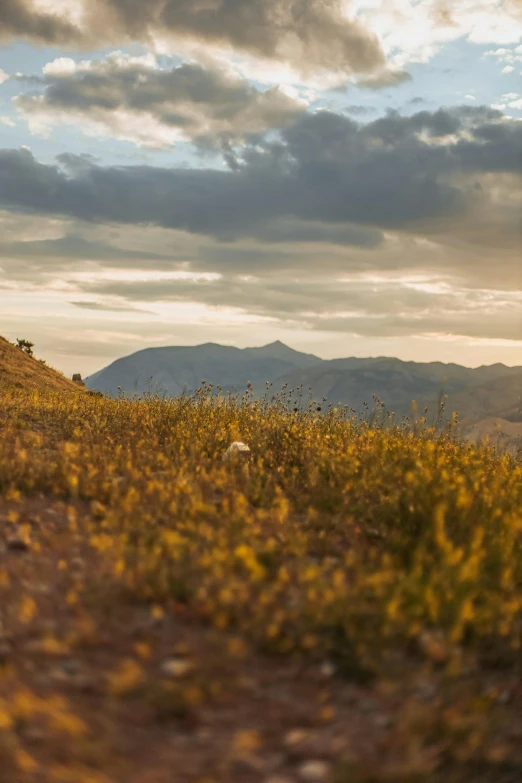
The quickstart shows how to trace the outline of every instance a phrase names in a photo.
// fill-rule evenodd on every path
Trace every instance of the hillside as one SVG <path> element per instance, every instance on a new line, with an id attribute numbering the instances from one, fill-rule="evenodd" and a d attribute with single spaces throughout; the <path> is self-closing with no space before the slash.
<path id="1" fill-rule="evenodd" d="M 197 389 L 203 380 L 221 386 L 225 392 L 233 390 L 244 391 L 250 381 L 258 398 L 265 393 L 267 380 L 273 384 L 269 393 L 277 393 L 285 384 L 290 391 L 302 386 L 305 401 L 310 387 L 315 398 L 336 405 L 346 405 L 360 412 L 366 402 L 372 409 L 374 395 L 384 402 L 388 410 L 399 417 L 410 414 L 413 399 L 417 402 L 418 410 L 429 409 L 428 420 L 437 419 L 438 400 L 441 394 L 448 395 L 446 412 L 458 411 L 462 419 L 476 419 L 491 415 L 509 419 L 516 411 L 522 387 L 522 368 L 497 364 L 473 369 L 454 364 L 405 362 L 394 358 L 349 358 L 328 360 L 296 351 L 278 342 L 260 348 L 240 349 L 212 344 L 190 347 L 170 347 L 144 350 L 118 360 L 87 379 L 87 386 L 113 396 L 121 390 L 131 395 L 158 391 L 173 397 Z"/>
<path id="2" fill-rule="evenodd" d="M 506 419 L 494 416 L 488 416 L 484 418 L 473 421 L 463 422 L 460 429 L 463 436 L 467 441 L 486 443 L 496 447 L 502 452 L 512 453 L 513 455 L 522 454 L 522 421 L 510 421 Z"/>
<path id="3" fill-rule="evenodd" d="M 466 419 L 477 420 L 488 417 L 494 416 L 514 422 L 522 422 L 522 368 L 512 368 L 513 372 L 480 385 L 473 385 L 449 397 L 448 401 L 451 408 L 460 411 Z"/>
<path id="4" fill-rule="evenodd" d="M 78 390 L 79 386 L 68 379 L 52 368 L 48 367 L 37 359 L 28 355 L 17 347 L 0 336 L 0 387 L 6 386 L 29 390 L 33 389 L 64 390 Z"/>
<path id="5" fill-rule="evenodd" d="M 520 633 L 522 617 L 522 471 L 519 463 L 494 452 L 402 426 L 382 429 L 336 415 L 290 414 L 277 405 L 194 399 L 119 399 L 14 388 L 0 396 L 0 780 L 4 783 L 398 783 L 518 783 L 522 778 L 522 690 L 520 682 Z M 246 461 L 222 459 L 233 440 L 243 440 L 251 449 Z"/>

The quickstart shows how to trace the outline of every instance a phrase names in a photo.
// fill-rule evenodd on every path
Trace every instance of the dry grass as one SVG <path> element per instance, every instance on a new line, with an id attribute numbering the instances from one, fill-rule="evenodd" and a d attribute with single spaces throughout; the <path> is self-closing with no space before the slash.
<path id="1" fill-rule="evenodd" d="M 24 389 L 28 390 L 39 389 L 70 391 L 74 389 L 79 389 L 77 385 L 52 368 L 45 365 L 37 359 L 26 354 L 20 349 L 0 336 L 0 390 L 4 387 Z"/>
<path id="2" fill-rule="evenodd" d="M 117 400 L 44 392 L 6 394 L 1 402 L 0 487 L 6 510 L 6 530 L 17 530 L 47 581 L 58 570 L 73 581 L 56 601 L 57 623 L 43 641 L 48 653 L 81 655 L 86 616 L 98 655 L 104 628 L 113 628 L 113 638 L 96 664 L 105 674 L 97 705 L 123 733 L 130 728 L 116 705 L 126 693 L 163 721 L 197 720 L 224 691 L 236 706 L 225 748 L 236 747 L 248 700 L 237 691 L 237 683 L 258 667 L 292 691 L 295 706 L 302 702 L 305 684 L 290 685 L 289 666 L 304 672 L 312 724 L 340 734 L 328 754 L 328 781 L 519 780 L 522 772 L 519 676 L 522 634 L 522 468 L 514 459 L 420 429 L 370 426 L 331 411 L 319 418 L 315 411 L 288 412 L 284 401 L 214 400 L 202 390 L 192 399 Z M 172 684 L 153 673 L 149 660 L 159 663 L 166 650 L 153 630 L 143 632 L 137 647 L 122 648 L 121 617 L 145 611 L 154 620 L 191 628 L 205 654 L 186 681 Z M 48 683 L 45 705 L 33 694 L 25 704 L 26 717 L 46 715 L 46 731 L 52 734 L 57 723 L 71 736 L 69 765 L 86 764 L 112 780 L 126 779 L 109 753 L 89 762 L 73 753 L 84 735 L 98 736 L 101 728 L 80 699 L 76 708 L 58 701 L 49 715 L 48 699 L 57 687 Z M 19 729 L 19 687 L 29 676 L 15 664 L 0 709 L 0 752 L 30 780 L 51 779 L 51 762 L 42 751 L 30 752 Z M 260 757 L 259 767 L 217 766 L 209 780 L 264 780 L 263 741 L 280 751 L 282 727 L 302 722 L 299 710 L 277 717 L 276 737 L 267 715 L 252 713 L 254 737 L 243 755 Z M 0 584 L 11 591 L 8 615 L 16 636 L 39 621 L 39 602 L 30 591 L 13 592 L 14 581 L 22 579 L 18 556 L 12 572 L 0 566 Z M 34 537 L 27 503 L 44 504 L 61 520 Z M 250 462 L 224 462 L 221 455 L 233 440 L 244 440 L 253 451 Z M 378 717 L 367 729 L 366 744 L 358 742 L 350 722 L 366 725 L 364 702 L 371 695 Z M 203 773 L 189 764 L 177 768 L 178 780 L 203 780 Z M 154 720 L 143 716 L 142 744 L 155 735 Z M 280 761 L 284 774 L 296 773 L 291 753 Z M 74 577 L 73 553 L 90 567 Z M 309 685 L 326 666 L 331 683 Z"/>

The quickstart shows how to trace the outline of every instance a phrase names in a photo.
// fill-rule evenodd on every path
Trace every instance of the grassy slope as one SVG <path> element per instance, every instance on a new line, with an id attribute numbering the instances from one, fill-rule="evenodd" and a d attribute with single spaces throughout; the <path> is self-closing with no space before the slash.
<path id="1" fill-rule="evenodd" d="M 45 365 L 34 358 L 27 355 L 17 347 L 0 336 L 0 387 L 7 385 L 17 388 L 32 390 L 32 389 L 69 390 L 78 389 L 78 386 L 55 370 Z"/>
<path id="2" fill-rule="evenodd" d="M 522 779 L 522 690 L 520 686 L 522 615 L 522 469 L 514 460 L 477 448 L 397 428 L 384 432 L 334 416 L 289 415 L 279 408 L 179 400 L 134 402 L 63 394 L 16 392 L 0 400 L 0 539 L 7 547 L 0 560 L 0 657 L 5 661 L 0 686 L 0 781 L 94 783 L 191 781 L 262 782 L 277 774 L 297 781 L 304 762 L 321 762 L 326 783 L 505 783 Z M 248 463 L 223 463 L 222 453 L 237 438 L 249 443 L 254 458 Z M 177 658 L 169 677 L 162 665 L 173 656 Z"/>

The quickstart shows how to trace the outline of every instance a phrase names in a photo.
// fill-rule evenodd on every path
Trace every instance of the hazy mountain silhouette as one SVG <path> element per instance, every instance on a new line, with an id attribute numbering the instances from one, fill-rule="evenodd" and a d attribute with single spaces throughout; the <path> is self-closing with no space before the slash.
<path id="1" fill-rule="evenodd" d="M 419 413 L 427 405 L 432 416 L 436 415 L 437 402 L 442 394 L 447 395 L 446 412 L 458 411 L 462 418 L 475 420 L 489 416 L 497 416 L 510 421 L 519 421 L 521 416 L 522 367 L 509 367 L 499 364 L 472 369 L 457 364 L 405 362 L 394 358 L 344 358 L 328 360 L 297 351 L 278 341 L 262 347 L 242 349 L 211 343 L 190 347 L 170 347 L 146 349 L 120 359 L 88 378 L 86 387 L 116 396 L 120 390 L 130 395 L 141 395 L 149 391 L 175 396 L 195 390 L 203 380 L 221 386 L 224 391 L 243 391 L 251 382 L 257 395 L 264 394 L 266 381 L 271 383 L 271 393 L 277 393 L 285 383 L 288 389 L 303 387 L 304 399 L 311 387 L 314 399 L 337 405 L 347 405 L 360 412 L 366 402 L 372 408 L 374 395 L 384 402 L 387 408 L 398 416 L 409 414 L 413 399 L 417 402 Z"/>

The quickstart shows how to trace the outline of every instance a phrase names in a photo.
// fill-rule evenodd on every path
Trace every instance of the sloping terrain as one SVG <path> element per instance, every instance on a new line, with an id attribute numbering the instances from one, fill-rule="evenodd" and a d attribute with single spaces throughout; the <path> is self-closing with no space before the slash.
<path id="1" fill-rule="evenodd" d="M 518 368 L 517 371 L 480 385 L 473 385 L 449 397 L 448 402 L 451 408 L 460 412 L 462 418 L 477 420 L 492 416 L 498 417 L 513 422 L 522 422 L 522 369 Z"/>
<path id="2" fill-rule="evenodd" d="M 0 387 L 5 385 L 21 389 L 74 390 L 78 390 L 80 387 L 52 368 L 25 353 L 19 348 L 0 336 Z"/>
<path id="3" fill-rule="evenodd" d="M 466 440 L 478 443 L 486 443 L 495 447 L 502 453 L 510 453 L 514 455 L 522 454 L 522 421 L 516 422 L 494 416 L 490 416 L 476 421 L 463 422 L 460 429 L 462 435 Z"/>

